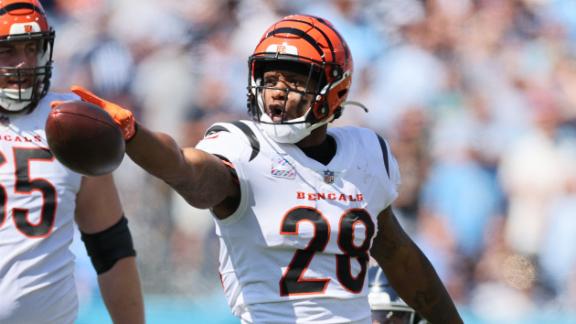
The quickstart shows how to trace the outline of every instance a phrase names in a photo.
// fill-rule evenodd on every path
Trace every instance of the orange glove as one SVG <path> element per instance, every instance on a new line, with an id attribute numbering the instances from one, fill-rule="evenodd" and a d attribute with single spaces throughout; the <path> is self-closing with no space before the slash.
<path id="1" fill-rule="evenodd" d="M 135 126 L 135 120 L 132 112 L 116 104 L 100 98 L 88 90 L 80 86 L 75 85 L 70 88 L 72 92 L 78 95 L 82 100 L 93 104 L 100 107 L 109 114 L 121 129 L 125 140 L 128 141 L 134 136 L 136 131 Z"/>

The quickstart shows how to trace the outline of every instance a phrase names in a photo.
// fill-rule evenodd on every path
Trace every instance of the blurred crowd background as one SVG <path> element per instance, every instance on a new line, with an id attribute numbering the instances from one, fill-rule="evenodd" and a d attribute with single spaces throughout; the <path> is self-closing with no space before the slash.
<path id="1" fill-rule="evenodd" d="M 403 182 L 395 207 L 404 227 L 431 260 L 468 323 L 576 323 L 576 0 L 257 0 L 45 0 L 44 5 L 57 32 L 53 89 L 64 91 L 72 84 L 83 85 L 100 95 L 132 109 L 142 123 L 175 136 L 181 145 L 195 145 L 211 122 L 246 119 L 247 59 L 265 29 L 274 21 L 290 13 L 309 13 L 329 19 L 347 40 L 354 59 L 353 87 L 349 99 L 366 104 L 369 114 L 350 105 L 335 125 L 351 124 L 370 127 L 389 140 L 401 167 Z M 139 264 L 150 311 L 173 310 L 148 319 L 152 323 L 179 323 L 168 315 L 177 313 L 175 305 L 182 304 L 182 317 L 193 323 L 207 307 L 215 309 L 206 321 L 232 323 L 220 286 L 217 269 L 218 245 L 209 213 L 189 207 L 161 182 L 145 174 L 127 158 L 115 175 L 139 254 Z M 89 263 L 80 253 L 78 276 L 84 305 L 92 304 L 95 287 Z M 78 320 L 90 323 L 93 313 Z"/>

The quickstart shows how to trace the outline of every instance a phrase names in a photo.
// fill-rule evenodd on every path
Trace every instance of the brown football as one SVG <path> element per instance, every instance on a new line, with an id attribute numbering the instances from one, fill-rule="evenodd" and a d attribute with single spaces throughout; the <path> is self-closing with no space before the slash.
<path id="1" fill-rule="evenodd" d="M 54 107 L 47 118 L 45 128 L 48 145 L 53 154 L 63 165 L 76 172 L 90 176 L 97 176 L 112 173 L 121 163 L 125 153 L 125 142 L 121 130 L 104 110 L 92 104 L 82 101 L 68 101 Z"/>

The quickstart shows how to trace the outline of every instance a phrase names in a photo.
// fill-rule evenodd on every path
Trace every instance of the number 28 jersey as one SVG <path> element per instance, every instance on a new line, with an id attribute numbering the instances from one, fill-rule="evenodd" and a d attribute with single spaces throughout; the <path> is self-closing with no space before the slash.
<path id="1" fill-rule="evenodd" d="M 49 102 L 56 100 L 63 101 L 77 99 L 74 95 L 69 95 L 49 93 L 31 114 L 16 115 L 0 118 L 0 323 L 72 323 L 76 316 L 78 305 L 74 280 L 74 255 L 68 250 L 73 237 L 73 227 L 76 195 L 81 185 L 81 175 L 68 170 L 56 160 L 48 148 L 44 128 L 45 122 L 50 110 Z"/>
<path id="2" fill-rule="evenodd" d="M 226 297 L 233 312 L 245 322 L 264 323 L 331 323 L 370 322 L 370 310 L 366 296 L 367 284 L 365 278 L 371 243 L 377 231 L 377 216 L 397 197 L 397 186 L 400 182 L 397 164 L 385 142 L 371 130 L 355 127 L 329 128 L 328 132 L 337 142 L 337 152 L 327 166 L 306 156 L 296 145 L 276 143 L 259 130 L 255 122 L 243 121 L 230 124 L 216 124 L 209 129 L 206 136 L 196 147 L 228 160 L 232 164 L 240 182 L 241 202 L 236 212 L 224 220 L 216 220 L 216 231 L 220 240 L 220 271 Z"/>

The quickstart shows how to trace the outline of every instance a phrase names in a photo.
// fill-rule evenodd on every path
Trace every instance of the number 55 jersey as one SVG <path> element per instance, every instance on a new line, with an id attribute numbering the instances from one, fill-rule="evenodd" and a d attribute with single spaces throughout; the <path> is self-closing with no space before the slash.
<path id="1" fill-rule="evenodd" d="M 337 152 L 327 166 L 307 157 L 296 145 L 275 143 L 252 122 L 241 121 L 228 124 L 222 123 L 213 125 L 197 147 L 229 161 L 237 174 L 241 189 L 241 202 L 234 214 L 223 220 L 216 220 L 216 229 L 220 242 L 220 272 L 225 294 L 234 314 L 247 323 L 371 323 L 367 292 L 366 274 L 370 247 L 377 230 L 377 216 L 396 199 L 400 178 L 397 164 L 385 142 L 371 130 L 354 127 L 329 128 L 328 134 L 336 140 Z"/>
<path id="2" fill-rule="evenodd" d="M 74 279 L 74 256 L 68 248 L 73 239 L 75 200 L 81 184 L 81 175 L 68 170 L 54 158 L 46 143 L 44 127 L 46 119 L 50 111 L 49 102 L 56 100 L 62 101 L 76 99 L 74 95 L 64 95 L 49 93 L 32 113 L 21 115 L 11 115 L 0 118 L 0 323 L 18 324 L 23 323 L 73 323 L 76 316 L 78 304 Z"/>

